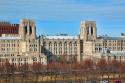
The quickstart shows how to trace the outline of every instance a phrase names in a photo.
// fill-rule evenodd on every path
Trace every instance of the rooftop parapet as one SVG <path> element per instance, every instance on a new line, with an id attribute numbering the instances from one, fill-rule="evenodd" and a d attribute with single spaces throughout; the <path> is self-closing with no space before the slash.
<path id="1" fill-rule="evenodd" d="M 89 25 L 87 24 L 91 25 L 95 25 L 96 23 L 96 21 L 92 21 L 84 20 L 86 21 L 81 21 L 81 24 L 84 24 Z"/>
<path id="2" fill-rule="evenodd" d="M 20 24 L 11 24 L 10 22 L 4 21 L 0 21 L 0 26 L 18 26 Z"/>

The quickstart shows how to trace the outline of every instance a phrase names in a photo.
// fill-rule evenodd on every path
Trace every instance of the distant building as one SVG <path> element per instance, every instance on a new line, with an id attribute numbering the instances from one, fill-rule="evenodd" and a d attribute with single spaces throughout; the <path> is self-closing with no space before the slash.
<path id="1" fill-rule="evenodd" d="M 26 63 L 28 64 L 32 64 L 35 62 L 39 62 L 43 64 L 47 64 L 47 62 L 49 62 L 63 56 L 64 58 L 65 56 L 66 60 L 71 62 L 75 61 L 80 62 L 85 59 L 88 58 L 90 58 L 94 60 L 96 59 L 97 60 L 104 57 L 104 58 L 109 59 L 110 57 L 110 60 L 115 59 L 120 61 L 124 61 L 125 57 L 125 52 L 124 54 L 125 48 L 125 38 L 123 34 L 122 35 L 121 37 L 115 37 L 103 36 L 97 37 L 97 33 L 96 22 L 94 21 L 81 21 L 80 26 L 80 34 L 75 36 L 70 36 L 66 34 L 54 35 L 47 36 L 43 34 L 39 36 L 36 36 L 36 29 L 35 22 L 32 20 L 26 19 L 22 19 L 19 24 L 12 24 L 8 22 L 0 22 L 0 63 L 2 64 L 7 60 L 11 63 L 15 65 L 21 65 Z"/>
<path id="2" fill-rule="evenodd" d="M 99 59 L 103 57 L 102 55 L 105 55 L 105 58 L 110 58 L 110 60 L 117 59 L 115 60 L 124 61 L 125 59 L 125 53 L 124 55 L 125 47 L 125 36 L 123 34 L 119 37 L 110 37 L 106 35 L 107 36 L 103 36 L 97 37 L 97 33 L 96 22 L 92 21 L 83 21 L 81 22 L 80 33 L 80 40 L 83 41 L 83 57 L 81 58 L 85 59 L 84 55 L 85 56 L 87 56 L 92 58 L 92 59 L 96 58 Z M 117 54 L 118 53 L 120 54 Z"/>
<path id="3" fill-rule="evenodd" d="M 47 57 L 42 53 L 41 52 L 41 42 L 40 37 L 36 37 L 36 27 L 34 21 L 32 20 L 22 19 L 24 20 L 21 20 L 19 24 L 12 24 L 8 22 L 0 22 L 0 63 L 2 64 L 6 62 L 7 61 L 9 61 L 11 64 L 16 65 L 29 64 L 33 64 L 35 62 L 39 62 L 43 64 L 47 64 Z"/>

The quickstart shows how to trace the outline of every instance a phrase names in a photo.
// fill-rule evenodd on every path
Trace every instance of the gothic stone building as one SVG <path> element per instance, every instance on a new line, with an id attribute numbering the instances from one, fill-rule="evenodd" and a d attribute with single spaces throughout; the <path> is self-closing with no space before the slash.
<path id="1" fill-rule="evenodd" d="M 22 19 L 24 20 L 21 20 L 19 24 L 12 24 L 8 22 L 0 22 L 0 64 L 4 64 L 7 60 L 8 61 L 12 64 L 15 65 L 32 64 L 35 62 L 40 62 L 41 64 L 45 64 L 47 63 L 47 59 L 45 55 L 42 53 L 41 52 L 41 47 L 42 43 L 39 37 L 36 36 L 36 29 L 35 22 L 32 20 Z"/>
<path id="2" fill-rule="evenodd" d="M 71 36 L 64 34 L 52 36 L 46 36 L 42 37 L 44 50 L 44 53 L 49 56 L 53 59 L 55 59 L 56 58 L 51 56 L 55 55 L 59 57 L 60 56 L 65 56 L 67 60 L 73 62 L 71 61 L 77 60 L 75 61 L 79 62 L 85 59 L 90 58 L 95 61 L 100 59 L 101 58 L 106 58 L 106 60 L 111 60 L 115 59 L 120 61 L 124 61 L 125 57 L 125 36 L 117 37 L 102 36 L 98 37 L 97 35 L 97 31 L 96 22 L 94 21 L 81 21 L 80 26 L 80 34 L 75 36 Z"/>
<path id="3" fill-rule="evenodd" d="M 36 36 L 36 29 L 35 22 L 32 20 L 26 19 L 22 19 L 19 24 L 12 24 L 8 22 L 0 22 L 0 63 L 2 64 L 7 60 L 11 63 L 15 65 L 21 65 L 25 63 L 32 64 L 35 62 L 39 62 L 43 64 L 47 64 L 47 62 L 58 59 L 60 57 L 64 57 L 67 61 L 71 62 L 75 61 L 80 62 L 85 59 L 88 58 L 90 58 L 94 60 L 97 60 L 103 57 L 107 59 L 108 60 L 116 59 L 117 60 L 124 61 L 125 57 L 125 37 L 124 35 L 120 37 L 114 37 L 102 36 L 98 37 L 97 35 L 97 31 L 96 22 L 94 21 L 81 21 L 80 26 L 80 34 L 75 36 L 70 36 L 65 34 L 55 35 L 48 36 L 43 34 L 39 36 Z"/>

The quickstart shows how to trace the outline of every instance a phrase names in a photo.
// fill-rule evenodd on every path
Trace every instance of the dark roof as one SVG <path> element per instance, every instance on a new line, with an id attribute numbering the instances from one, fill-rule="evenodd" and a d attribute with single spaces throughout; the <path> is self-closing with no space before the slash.
<path id="1" fill-rule="evenodd" d="M 120 37 L 98 37 L 98 39 L 102 39 L 109 40 L 119 40 L 123 38 Z"/>

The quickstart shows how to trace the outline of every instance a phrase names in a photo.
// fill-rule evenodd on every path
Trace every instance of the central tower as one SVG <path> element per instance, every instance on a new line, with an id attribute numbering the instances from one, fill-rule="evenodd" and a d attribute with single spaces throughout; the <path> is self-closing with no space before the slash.
<path id="1" fill-rule="evenodd" d="M 96 35 L 96 22 L 94 21 L 81 21 L 80 28 L 80 39 L 83 39 L 85 41 L 95 41 L 97 36 Z"/>

